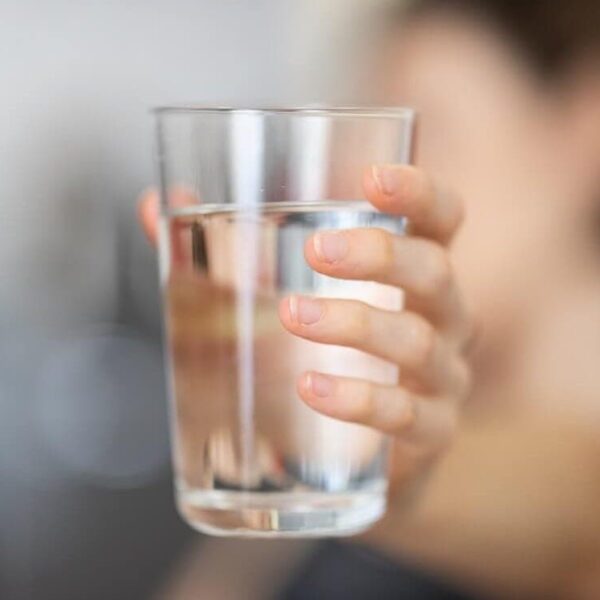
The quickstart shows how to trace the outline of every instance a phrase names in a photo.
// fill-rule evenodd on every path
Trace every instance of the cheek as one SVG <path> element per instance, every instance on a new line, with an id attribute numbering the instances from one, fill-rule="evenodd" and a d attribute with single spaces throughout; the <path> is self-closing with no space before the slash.
<path id="1" fill-rule="evenodd" d="M 462 229 L 455 241 L 451 250 L 458 280 L 470 306 L 474 309 L 479 319 L 488 320 L 512 309 L 516 283 L 520 277 L 518 272 L 522 267 L 522 258 L 527 247 L 523 240 L 515 239 L 509 216 L 499 212 L 495 213 L 487 206 L 482 209 L 470 211 Z"/>
<path id="2" fill-rule="evenodd" d="M 550 224 L 540 203 L 530 199 L 515 195 L 506 198 L 495 195 L 491 185 L 483 186 L 470 186 L 466 201 L 467 218 L 451 250 L 458 279 L 467 301 L 479 321 L 491 336 L 505 338 L 508 330 L 524 320 L 535 306 L 535 300 L 544 284 L 548 254 L 551 249 Z"/>
<path id="3" fill-rule="evenodd" d="M 539 273 L 549 262 L 548 254 L 555 230 L 561 225 L 566 186 L 564 140 L 551 105 L 540 98 L 525 75 L 515 68 L 512 56 L 505 56 L 491 44 L 447 33 L 434 38 L 440 43 L 445 40 L 445 48 L 433 47 L 430 34 L 414 42 L 411 53 L 397 54 L 407 57 L 401 64 L 396 82 L 396 96 L 416 106 L 420 114 L 417 156 L 417 163 L 448 186 L 458 191 L 465 200 L 467 219 L 452 251 L 458 276 L 468 301 L 486 329 L 501 332 L 515 323 L 518 318 L 526 318 L 543 283 Z"/>
<path id="4" fill-rule="evenodd" d="M 542 127 L 516 116 L 527 112 L 516 106 L 514 111 L 501 109 L 493 114 L 480 112 L 467 117 L 456 110 L 456 119 L 431 119 L 429 127 L 424 125 L 420 164 L 462 195 L 466 208 L 466 220 L 452 250 L 459 279 L 469 302 L 488 331 L 501 333 L 531 308 L 531 299 L 541 283 L 537 276 L 546 258 L 553 230 L 556 226 L 564 199 L 561 195 L 560 169 L 555 163 Z M 442 132 L 440 136 L 435 135 L 436 127 Z M 449 120 L 453 123 L 444 125 Z"/>

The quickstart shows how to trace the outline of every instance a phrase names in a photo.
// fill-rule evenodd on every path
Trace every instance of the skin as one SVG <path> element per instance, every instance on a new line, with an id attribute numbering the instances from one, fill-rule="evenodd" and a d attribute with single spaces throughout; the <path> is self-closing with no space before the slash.
<path id="1" fill-rule="evenodd" d="M 311 324 L 302 319 L 305 298 L 285 298 L 279 309 L 280 321 L 291 333 L 314 340 L 350 345 L 396 361 L 404 373 L 397 386 L 382 388 L 363 381 L 321 378 L 323 374 L 299 374 L 298 395 L 310 408 L 339 419 L 363 423 L 395 436 L 394 497 L 386 518 L 362 540 L 404 561 L 408 556 L 426 569 L 490 597 L 591 599 L 600 597 L 600 413 L 598 409 L 600 336 L 600 250 L 594 224 L 600 188 L 600 78 L 597 64 L 577 64 L 555 85 L 542 84 L 509 44 L 488 27 L 460 16 L 426 16 L 390 38 L 370 89 L 378 90 L 377 103 L 415 105 L 421 114 L 418 167 L 391 167 L 395 186 L 391 194 L 384 194 L 372 172 L 365 175 L 365 194 L 378 209 L 410 217 L 413 229 L 409 238 L 393 238 L 374 231 L 354 231 L 333 239 L 332 247 L 346 249 L 343 258 L 326 259 L 326 239 L 311 239 L 305 249 L 306 260 L 316 270 L 336 277 L 370 279 L 399 286 L 408 292 L 407 310 L 393 315 L 353 303 L 321 300 L 309 311 Z M 140 206 L 141 221 L 152 241 L 156 231 L 156 199 L 149 193 Z M 475 328 L 477 336 L 465 360 L 465 350 Z M 443 189 L 459 189 L 462 201 Z"/>
<path id="2" fill-rule="evenodd" d="M 289 332 L 308 340 L 358 349 L 397 364 L 403 373 L 397 386 L 384 386 L 367 381 L 314 372 L 299 374 L 297 394 L 309 407 L 322 414 L 344 421 L 366 425 L 395 437 L 401 454 L 401 470 L 414 476 L 448 445 L 454 433 L 457 413 L 469 389 L 469 370 L 462 352 L 471 331 L 469 320 L 454 279 L 447 248 L 462 219 L 462 206 L 457 196 L 439 192 L 424 171 L 410 166 L 379 165 L 364 174 L 365 197 L 378 209 L 390 214 L 407 216 L 411 222 L 411 236 L 402 238 L 379 229 L 320 232 L 307 240 L 304 253 L 308 264 L 316 271 L 336 278 L 368 280 L 401 287 L 406 293 L 407 309 L 400 312 L 382 310 L 357 301 L 290 296 L 282 299 L 279 308 L 280 321 Z M 143 228 L 152 243 L 156 243 L 158 198 L 151 190 L 140 200 L 139 215 Z"/>
<path id="3" fill-rule="evenodd" d="M 280 325 L 299 338 L 358 349 L 398 365 L 403 375 L 395 386 L 313 372 L 287 373 L 288 362 L 273 360 L 273 349 L 288 356 L 286 337 L 266 338 L 264 361 L 273 364 L 256 416 L 257 431 L 266 433 L 276 449 L 290 456 L 298 452 L 297 443 L 307 452 L 306 435 L 301 432 L 312 424 L 307 408 L 341 421 L 360 424 L 392 436 L 393 446 L 390 511 L 404 511 L 433 464 L 454 438 L 459 412 L 469 391 L 470 371 L 463 352 L 473 329 L 455 280 L 447 249 L 460 224 L 463 213 L 460 198 L 437 187 L 422 170 L 409 166 L 378 165 L 364 174 L 365 197 L 379 210 L 410 218 L 412 235 L 400 238 L 377 228 L 320 232 L 305 242 L 305 260 L 316 271 L 333 277 L 374 281 L 403 288 L 406 308 L 401 312 L 384 310 L 356 301 L 291 296 L 282 299 L 279 306 Z M 229 391 L 218 388 L 224 381 L 211 375 L 213 362 L 221 360 L 211 347 L 211 323 L 219 323 L 219 316 L 228 304 L 223 292 L 194 275 L 188 282 L 185 275 L 169 284 L 170 335 L 178 393 L 178 472 L 192 484 L 206 448 L 205 435 L 213 437 L 221 422 L 228 422 Z M 231 597 L 262 598 L 265 579 L 273 583 L 272 560 L 262 546 L 253 550 L 254 542 L 221 541 L 227 555 L 254 553 L 261 558 L 248 574 L 220 590 Z M 192 558 L 163 593 L 170 599 L 187 596 L 192 588 L 197 594 L 210 595 L 211 571 L 218 569 L 219 542 L 203 547 L 200 567 Z M 150 190 L 139 201 L 139 219 L 149 240 L 155 246 L 158 232 L 158 196 Z M 368 460 L 380 445 L 377 437 L 357 431 L 352 451 L 354 461 Z M 284 566 L 302 559 L 311 545 L 282 543 L 277 555 Z M 304 411 L 280 401 L 290 395 L 281 387 L 297 376 L 298 403 L 305 402 Z M 233 450 L 226 438 L 215 448 L 223 477 L 235 476 L 223 461 Z M 190 240 L 184 240 L 181 246 L 172 248 L 172 260 L 185 265 Z M 222 400 L 198 412 L 197 389 Z M 183 205 L 196 201 L 184 190 L 174 190 L 172 202 Z M 264 464 L 274 459 L 259 446 L 257 460 Z M 226 230 L 217 237 L 227 243 Z M 198 311 L 199 301 L 207 303 L 205 309 Z M 262 355 L 260 342 L 256 351 Z M 232 454 L 229 464 L 236 464 Z"/>
<path id="4" fill-rule="evenodd" d="M 419 165 L 463 194 L 466 219 L 450 250 L 458 284 L 473 311 L 480 335 L 471 357 L 474 373 L 472 394 L 463 412 L 455 444 L 438 464 L 427 488 L 411 514 L 395 512 L 370 534 L 369 541 L 400 559 L 408 555 L 428 568 L 490 597 L 600 598 L 600 487 L 597 476 L 600 461 L 597 358 L 600 354 L 600 249 L 596 224 L 600 191 L 600 70 L 598 61 L 576 62 L 560 81 L 542 83 L 509 43 L 487 26 L 462 16 L 430 15 L 391 36 L 376 89 L 382 90 L 381 103 L 407 103 L 421 109 Z"/>

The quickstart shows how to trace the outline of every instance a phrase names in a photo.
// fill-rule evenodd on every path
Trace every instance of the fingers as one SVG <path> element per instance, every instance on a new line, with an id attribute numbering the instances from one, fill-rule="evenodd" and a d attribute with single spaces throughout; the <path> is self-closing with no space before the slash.
<path id="1" fill-rule="evenodd" d="M 138 217 L 146 236 L 152 245 L 156 245 L 158 234 L 159 200 L 158 193 L 154 190 L 148 190 L 142 194 L 138 203 Z"/>
<path id="2" fill-rule="evenodd" d="M 462 391 L 465 384 L 465 375 L 460 364 L 448 344 L 426 320 L 417 314 L 405 311 L 395 312 L 378 309 L 361 302 L 348 300 L 310 298 L 302 296 L 291 296 L 280 303 L 279 314 L 283 325 L 293 334 L 317 342 L 350 347 L 378 356 L 399 366 L 402 373 L 415 386 L 428 391 L 454 393 Z"/>
<path id="3" fill-rule="evenodd" d="M 368 426 L 387 434 L 401 437 L 403 441 L 419 446 L 426 446 L 429 451 L 446 446 L 451 439 L 455 429 L 455 408 L 451 403 L 441 399 L 433 400 L 420 396 L 400 387 L 384 386 L 361 380 L 310 372 L 303 375 L 298 381 L 298 394 L 312 408 L 322 414 L 339 420 Z"/>
<path id="4" fill-rule="evenodd" d="M 374 228 L 318 232 L 307 241 L 305 248 L 306 260 L 313 269 L 323 274 L 336 278 L 374 281 L 400 287 L 406 292 L 408 303 L 412 309 L 425 314 L 438 324 L 458 328 L 468 320 L 453 274 L 453 270 L 447 252 L 438 243 L 422 238 L 396 236 L 382 229 Z"/>
<path id="5" fill-rule="evenodd" d="M 146 236 L 152 245 L 156 245 L 158 237 L 158 228 L 160 200 L 158 192 L 154 189 L 150 189 L 143 193 L 138 203 L 138 216 L 144 232 Z M 199 204 L 199 200 L 196 194 L 187 188 L 181 187 L 175 187 L 168 192 L 168 198 L 167 203 L 170 209 L 179 209 Z"/>
<path id="6" fill-rule="evenodd" d="M 411 233 L 446 243 L 452 238 L 463 218 L 463 207 L 458 197 L 451 193 L 439 189 L 423 171 L 411 165 L 378 165 L 364 173 L 363 184 L 368 200 L 377 208 L 383 212 L 406 217 L 409 221 Z"/>

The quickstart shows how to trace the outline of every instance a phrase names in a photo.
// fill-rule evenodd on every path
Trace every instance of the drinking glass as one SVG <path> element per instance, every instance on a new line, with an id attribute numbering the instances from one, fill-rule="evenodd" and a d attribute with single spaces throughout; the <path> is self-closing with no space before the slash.
<path id="1" fill-rule="evenodd" d="M 363 426 L 340 422 L 312 411 L 297 397 L 297 377 L 309 370 L 366 379 L 383 384 L 396 384 L 398 367 L 351 348 L 320 344 L 298 338 L 284 329 L 277 314 L 281 297 L 293 294 L 355 299 L 389 310 L 402 309 L 402 291 L 372 282 L 339 280 L 319 274 L 309 268 L 302 253 L 307 239 L 318 230 L 376 226 L 402 235 L 404 219 L 381 214 L 365 201 L 361 182 L 365 171 L 374 163 L 409 163 L 414 129 L 414 111 L 405 108 L 257 109 L 170 107 L 156 109 L 161 196 L 159 249 L 170 394 L 172 440 L 177 504 L 184 519 L 197 530 L 216 535 L 276 536 L 317 536 L 348 535 L 365 529 L 384 513 L 386 504 L 388 441 L 384 435 Z"/>

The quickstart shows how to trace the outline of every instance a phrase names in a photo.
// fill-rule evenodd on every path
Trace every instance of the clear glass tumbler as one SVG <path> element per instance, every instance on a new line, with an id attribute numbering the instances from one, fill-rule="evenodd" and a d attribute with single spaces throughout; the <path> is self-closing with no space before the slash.
<path id="1" fill-rule="evenodd" d="M 238 109 L 189 107 L 156 109 L 161 192 L 160 272 L 164 299 L 168 367 L 170 372 L 172 433 L 177 502 L 184 519 L 198 530 L 216 535 L 291 536 L 348 535 L 365 529 L 385 512 L 388 445 L 385 436 L 361 426 L 334 421 L 309 409 L 297 396 L 296 381 L 307 370 L 364 378 L 385 384 L 397 382 L 397 367 L 351 348 L 319 344 L 297 338 L 284 329 L 277 315 L 280 298 L 291 293 L 357 299 L 386 309 L 400 310 L 403 294 L 397 289 L 371 282 L 337 280 L 313 272 L 305 262 L 303 250 L 306 239 L 317 230 L 375 226 L 402 234 L 404 220 L 379 213 L 365 201 L 361 183 L 364 171 L 373 163 L 407 163 L 410 159 L 415 114 L 409 109 Z"/>

